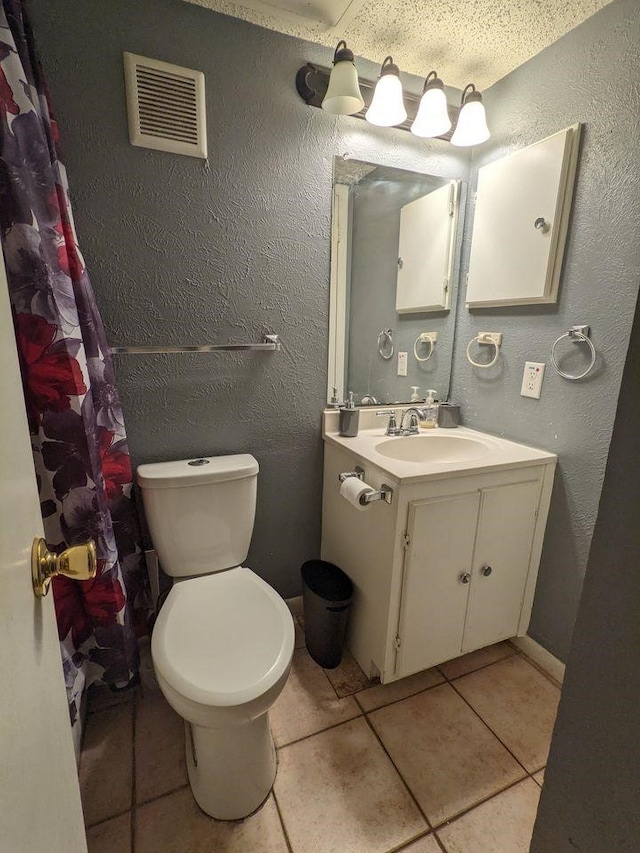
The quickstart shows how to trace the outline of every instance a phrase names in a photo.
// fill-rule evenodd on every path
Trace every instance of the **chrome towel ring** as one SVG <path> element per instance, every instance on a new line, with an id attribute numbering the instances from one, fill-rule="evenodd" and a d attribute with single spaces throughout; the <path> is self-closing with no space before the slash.
<path id="1" fill-rule="evenodd" d="M 554 368 L 561 377 L 572 381 L 579 380 L 587 376 L 592 370 L 596 363 L 597 355 L 595 347 L 589 336 L 591 327 L 583 325 L 578 326 L 574 326 L 566 333 L 557 338 L 553 344 L 551 350 L 551 361 Z M 576 343 L 586 343 L 590 349 L 591 357 L 589 365 L 582 373 L 576 374 L 571 374 L 564 371 L 559 367 L 556 355 L 557 345 L 566 338 L 571 340 Z"/>
<path id="2" fill-rule="evenodd" d="M 394 348 L 392 336 L 392 329 L 383 329 L 378 336 L 378 351 L 381 357 L 385 360 L 390 360 L 393 356 L 394 352 Z"/>

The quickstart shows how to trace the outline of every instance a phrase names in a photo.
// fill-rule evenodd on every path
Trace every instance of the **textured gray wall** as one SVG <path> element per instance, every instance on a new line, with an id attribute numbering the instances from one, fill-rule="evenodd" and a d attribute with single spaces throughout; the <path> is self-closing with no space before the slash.
<path id="1" fill-rule="evenodd" d="M 62 134 L 79 237 L 112 344 L 171 344 L 254 340 L 269 330 L 283 335 L 285 353 L 121 357 L 118 374 L 134 463 L 230 452 L 254 452 L 261 465 L 257 517 L 249 564 L 286 596 L 299 593 L 299 563 L 319 553 L 321 470 L 320 412 L 325 401 L 328 315 L 330 206 L 333 155 L 348 152 L 358 159 L 451 177 L 467 178 L 468 152 L 455 152 L 446 142 L 422 142 L 406 132 L 372 128 L 355 119 L 335 118 L 304 105 L 293 87 L 296 70 L 307 60 L 330 64 L 331 51 L 175 0 L 58 0 L 54 3 L 31 2 L 29 8 Z M 135 148 L 128 143 L 122 64 L 124 49 L 204 71 L 206 77 L 209 162 Z M 378 68 L 359 62 L 361 75 L 374 78 Z M 419 92 L 421 81 L 412 79 L 410 89 Z"/>
<path id="2" fill-rule="evenodd" d="M 640 19 L 637 0 L 617 0 L 488 90 L 485 99 L 493 136 L 491 142 L 474 152 L 472 182 L 476 181 L 475 167 L 537 141 L 578 121 L 585 122 L 576 191 L 558 305 L 540 307 L 473 310 L 459 308 L 453 374 L 454 395 L 462 402 L 465 424 L 557 452 L 559 460 L 530 632 L 546 648 L 565 661 L 567 655 L 581 589 L 599 499 L 640 276 L 640 209 L 638 135 L 640 47 Z M 566 382 L 551 368 L 549 354 L 553 341 L 575 323 L 588 323 L 600 357 L 597 372 L 582 382 Z M 469 340 L 481 330 L 505 333 L 499 369 L 475 372 L 463 354 Z M 541 401 L 524 399 L 519 394 L 525 360 L 547 362 Z"/>
<path id="3" fill-rule="evenodd" d="M 640 739 L 638 735 L 638 709 L 640 705 L 640 574 L 637 563 L 640 552 L 640 476 L 638 470 L 640 452 L 640 310 L 637 310 L 596 524 L 581 602 L 530 853 L 636 853 L 640 848 Z"/>
<path id="4" fill-rule="evenodd" d="M 385 171 L 382 175 L 372 174 L 351 188 L 352 202 L 350 311 L 349 331 L 348 390 L 355 390 L 357 401 L 366 393 L 374 395 L 379 402 L 410 401 L 411 386 L 418 386 L 423 401 L 428 388 L 438 391 L 441 399 L 446 398 L 449 387 L 453 345 L 457 288 L 452 294 L 450 311 L 400 315 L 395 310 L 398 247 L 401 209 L 406 204 L 443 185 L 442 181 L 431 178 L 417 178 L 402 170 L 391 175 Z M 433 355 L 425 362 L 419 362 L 414 358 L 413 347 L 417 336 L 424 331 L 438 332 L 438 340 Z M 380 329 L 393 328 L 394 354 L 390 360 L 384 360 L 378 353 L 377 337 Z M 401 350 L 409 353 L 407 377 L 397 377 L 397 355 Z M 420 355 L 428 351 L 422 346 Z"/>

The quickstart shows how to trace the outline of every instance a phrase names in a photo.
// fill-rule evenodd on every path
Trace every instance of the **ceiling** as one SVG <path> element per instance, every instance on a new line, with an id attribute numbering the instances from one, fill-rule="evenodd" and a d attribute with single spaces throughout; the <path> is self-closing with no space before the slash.
<path id="1" fill-rule="evenodd" d="M 472 81 L 478 88 L 485 89 L 613 0 L 269 0 L 237 0 L 185 0 L 275 30 L 331 47 L 344 37 L 356 55 L 380 63 L 390 53 L 402 71 L 425 76 L 433 67 L 446 84 L 460 89 Z"/>

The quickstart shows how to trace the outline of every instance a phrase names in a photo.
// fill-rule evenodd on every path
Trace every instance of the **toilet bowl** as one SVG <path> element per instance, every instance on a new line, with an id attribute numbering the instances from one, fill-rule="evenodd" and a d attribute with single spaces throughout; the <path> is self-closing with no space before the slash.
<path id="1" fill-rule="evenodd" d="M 164 570 L 173 577 L 173 584 L 154 626 L 151 648 L 156 678 L 167 701 L 185 721 L 185 746 L 189 782 L 196 801 L 203 810 L 216 819 L 232 820 L 244 817 L 260 806 L 271 790 L 276 774 L 275 751 L 268 723 L 268 711 L 281 692 L 289 674 L 294 646 L 293 619 L 283 599 L 252 570 L 239 564 L 246 558 L 254 518 L 258 463 L 249 455 L 240 455 L 188 461 L 139 466 L 138 477 L 151 536 Z"/>

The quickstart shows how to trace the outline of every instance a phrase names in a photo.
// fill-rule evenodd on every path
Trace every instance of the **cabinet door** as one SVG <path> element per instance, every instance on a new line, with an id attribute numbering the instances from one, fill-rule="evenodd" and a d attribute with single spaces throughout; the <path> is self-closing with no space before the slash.
<path id="1" fill-rule="evenodd" d="M 467 652 L 516 635 L 522 606 L 529 565 L 541 485 L 539 479 L 482 491 L 480 513 L 473 564 L 469 604 L 462 651 Z"/>
<path id="2" fill-rule="evenodd" d="M 409 507 L 408 532 L 410 543 L 406 553 L 399 629 L 400 645 L 396 665 L 396 677 L 403 677 L 459 655 L 461 651 L 463 632 L 470 584 L 461 582 L 461 576 L 469 572 L 473 556 L 474 540 L 480 500 L 480 492 L 430 500 L 412 502 Z"/>
<path id="3" fill-rule="evenodd" d="M 396 311 L 400 314 L 444 310 L 449 308 L 450 294 L 450 282 L 454 229 L 455 197 L 456 189 L 455 184 L 449 184 L 403 206 L 400 215 L 400 226 L 396 302 Z"/>

